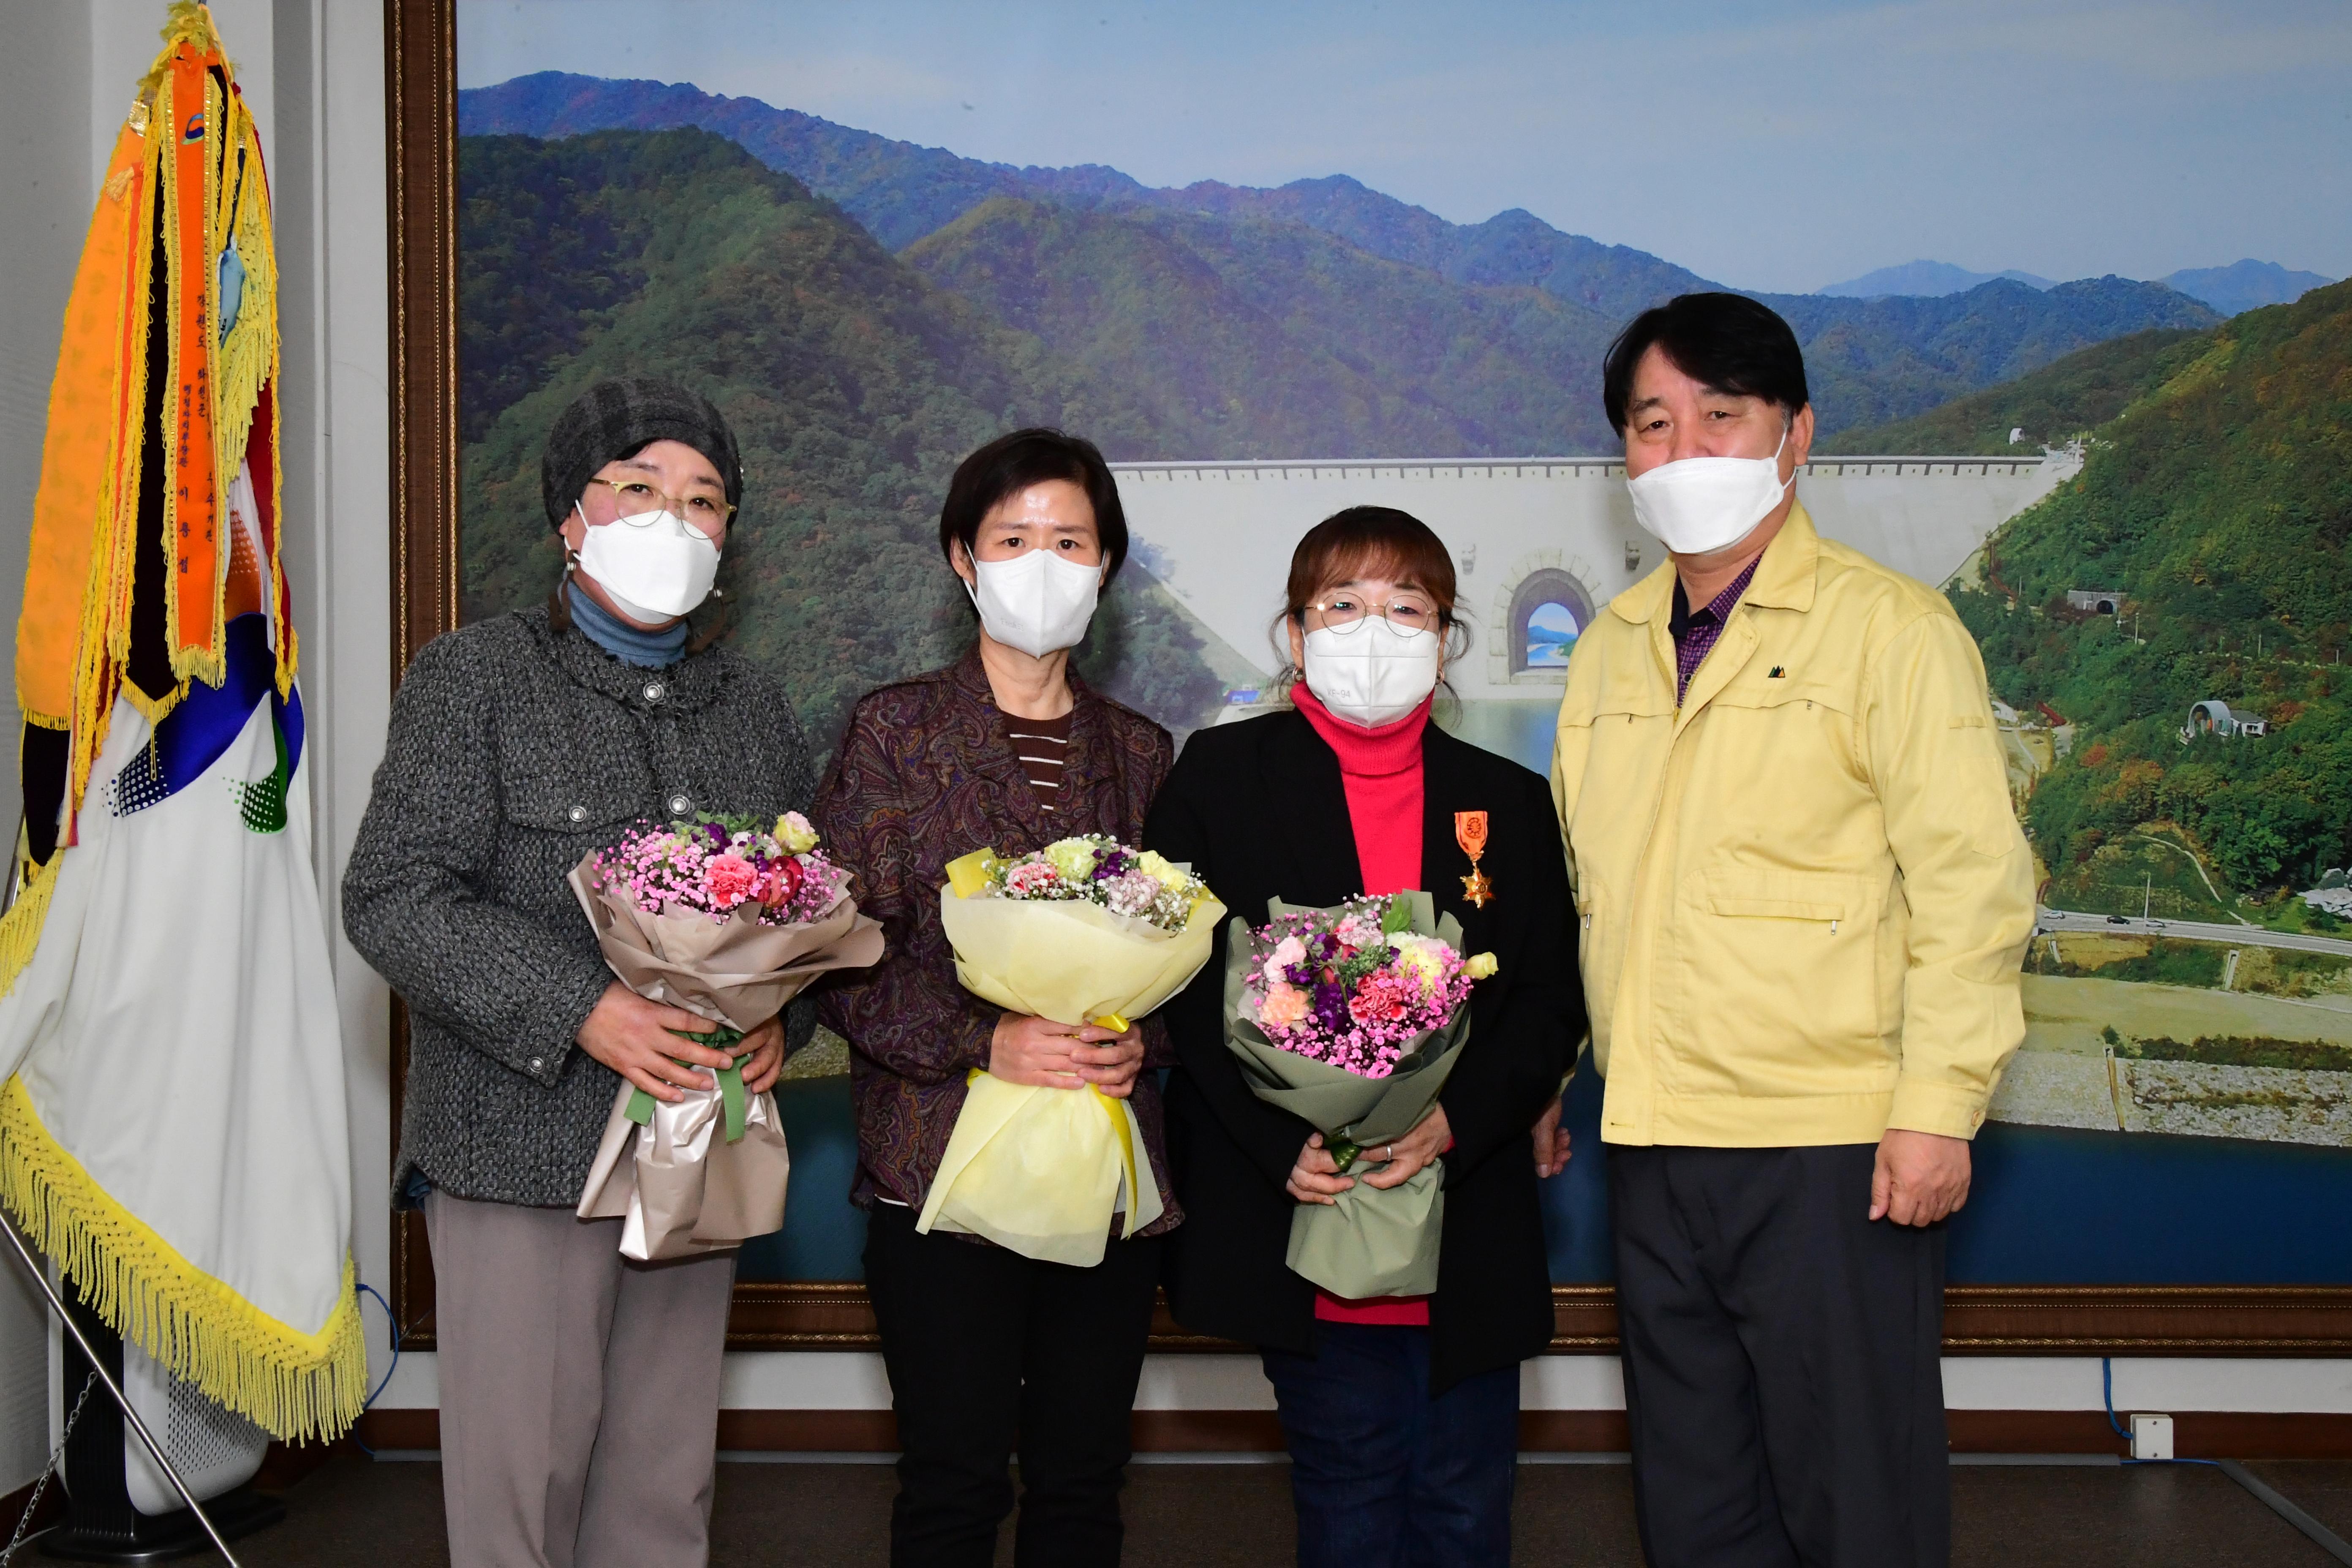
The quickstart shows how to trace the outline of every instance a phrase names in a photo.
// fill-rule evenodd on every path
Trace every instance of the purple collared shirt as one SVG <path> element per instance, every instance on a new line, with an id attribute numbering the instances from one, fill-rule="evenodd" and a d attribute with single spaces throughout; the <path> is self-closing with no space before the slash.
<path id="1" fill-rule="evenodd" d="M 1678 679 L 1677 702 L 1680 706 L 1694 676 L 1719 637 L 1730 614 L 1752 580 L 1761 558 L 1759 553 L 1737 578 L 1704 607 L 1695 612 L 1689 608 L 1685 589 L 1677 574 L 1669 627 L 1675 644 Z"/>

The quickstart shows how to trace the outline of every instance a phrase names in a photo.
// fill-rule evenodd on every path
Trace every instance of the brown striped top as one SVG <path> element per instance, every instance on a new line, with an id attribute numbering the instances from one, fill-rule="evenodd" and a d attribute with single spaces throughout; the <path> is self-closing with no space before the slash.
<path id="1" fill-rule="evenodd" d="M 1055 812 L 1070 740 L 1071 714 L 1050 720 L 1024 719 L 1004 715 L 1005 733 L 1043 811 Z"/>

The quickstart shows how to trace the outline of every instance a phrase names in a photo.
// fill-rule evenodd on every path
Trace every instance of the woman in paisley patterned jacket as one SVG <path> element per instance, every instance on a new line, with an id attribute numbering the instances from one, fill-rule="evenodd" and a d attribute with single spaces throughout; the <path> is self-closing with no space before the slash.
<path id="1" fill-rule="evenodd" d="M 1121 1033 L 1005 1013 L 961 988 L 938 911 L 947 862 L 982 846 L 1023 852 L 1070 835 L 1103 832 L 1132 844 L 1173 757 L 1171 737 L 1156 724 L 1092 690 L 1068 667 L 1101 588 L 1121 565 L 1129 541 L 1115 482 L 1094 445 L 1055 431 L 1031 428 L 1000 437 L 957 469 L 940 514 L 940 547 L 982 613 L 976 645 L 950 668 L 877 689 L 859 701 L 812 813 L 834 856 L 859 876 L 861 908 L 884 924 L 890 950 L 882 963 L 838 982 L 824 996 L 825 1019 L 850 1042 L 860 1162 L 852 1199 L 869 1212 L 865 1266 L 892 1388 L 902 1454 L 892 1520 L 893 1564 L 988 1563 L 1013 1497 L 1006 1465 L 1017 1437 L 1023 1487 L 1015 1560 L 1079 1568 L 1119 1559 L 1118 1493 L 1129 1451 L 1129 1426 L 1160 1270 L 1160 1237 L 1181 1219 L 1168 1178 L 1156 1069 L 1173 1059 L 1156 1024 Z M 1164 1215 L 1087 1269 L 1033 1260 L 972 1237 L 915 1229 L 975 1068 L 1013 1081 L 1131 1097 L 1161 1189 Z"/>

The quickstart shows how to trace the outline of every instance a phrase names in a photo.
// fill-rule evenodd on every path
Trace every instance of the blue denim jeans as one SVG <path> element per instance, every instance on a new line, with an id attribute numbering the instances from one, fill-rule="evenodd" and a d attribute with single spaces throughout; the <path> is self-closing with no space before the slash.
<path id="1" fill-rule="evenodd" d="M 1517 1456 L 1519 1370 L 1514 1365 L 1465 1379 L 1433 1399 L 1429 1393 L 1429 1331 L 1426 1328 L 1317 1322 L 1317 1352 L 1308 1355 L 1269 1350 L 1261 1352 L 1291 1456 L 1299 1568 L 1507 1568 L 1510 1553 L 1510 1512 Z"/>

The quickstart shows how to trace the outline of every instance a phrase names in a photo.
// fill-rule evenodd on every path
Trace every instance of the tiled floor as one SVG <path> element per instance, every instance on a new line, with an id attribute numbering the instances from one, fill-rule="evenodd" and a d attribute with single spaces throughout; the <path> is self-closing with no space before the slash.
<path id="1" fill-rule="evenodd" d="M 1974 1568 L 2326 1568 L 2332 1559 L 2219 1471 L 2206 1467 L 1966 1466 L 1954 1468 L 1955 1565 Z M 884 1564 L 893 1473 L 886 1465 L 731 1464 L 722 1465 L 714 1519 L 713 1568 Z M 288 1522 L 238 1546 L 247 1568 L 436 1568 L 448 1562 L 440 1537 L 438 1467 L 430 1463 L 337 1459 L 291 1490 Z M 1293 1546 L 1286 1468 L 1275 1465 L 1153 1465 L 1130 1471 L 1127 1563 L 1135 1568 L 1258 1568 L 1287 1561 Z M 1622 1465 L 1526 1464 L 1519 1471 L 1515 1558 L 1545 1568 L 1639 1568 L 1627 1470 Z M 2294 1462 L 2255 1465 L 2260 1476 L 2339 1533 L 2352 1527 L 2352 1464 Z M 998 1561 L 1011 1563 L 1009 1530 Z"/>

